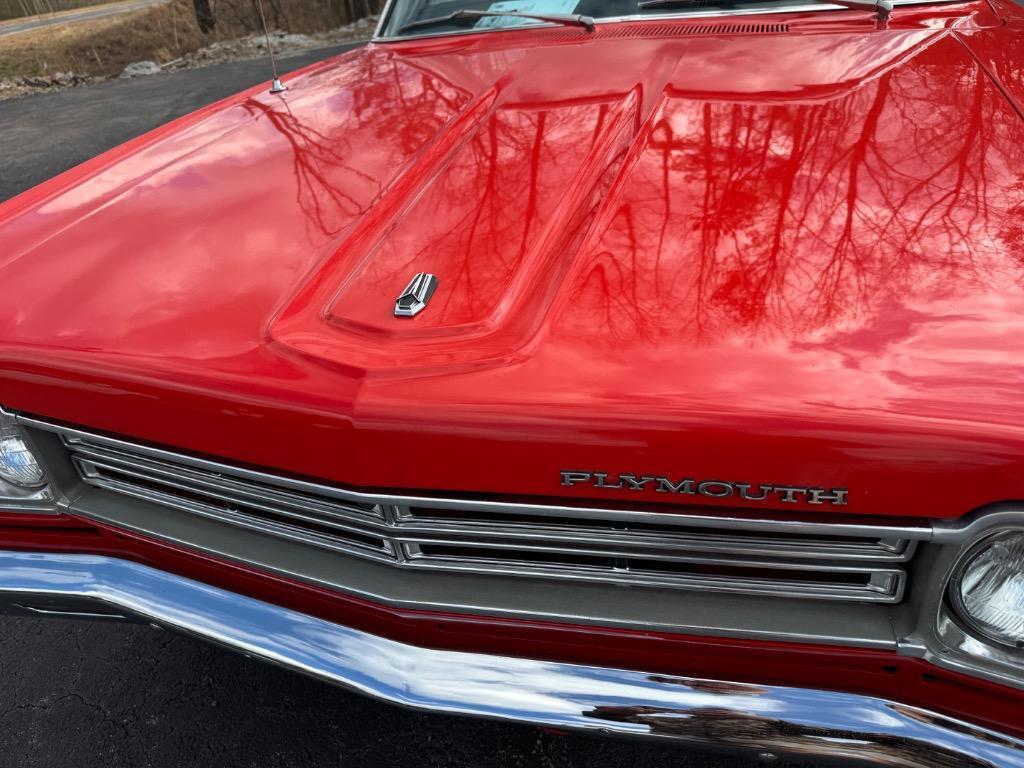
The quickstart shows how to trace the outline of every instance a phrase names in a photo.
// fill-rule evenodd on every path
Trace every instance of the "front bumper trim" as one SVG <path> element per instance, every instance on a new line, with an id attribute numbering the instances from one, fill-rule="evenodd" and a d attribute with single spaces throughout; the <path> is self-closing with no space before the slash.
<path id="1" fill-rule="evenodd" d="M 1024 741 L 918 708 L 857 694 L 677 677 L 626 670 L 423 648 L 383 638 L 126 560 L 103 556 L 0 551 L 0 602 L 13 605 L 66 601 L 159 624 L 404 707 L 606 734 L 659 738 L 704 749 L 761 753 L 826 763 L 911 767 L 1024 766 Z"/>

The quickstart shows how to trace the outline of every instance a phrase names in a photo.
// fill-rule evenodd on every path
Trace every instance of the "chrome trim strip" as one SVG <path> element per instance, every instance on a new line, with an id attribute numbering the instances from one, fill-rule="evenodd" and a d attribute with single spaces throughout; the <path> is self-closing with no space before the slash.
<path id="1" fill-rule="evenodd" d="M 7 499 L 0 500 L 0 516 L 5 514 L 36 515 L 54 516 L 63 514 L 62 510 L 52 501 L 38 501 Z"/>
<path id="2" fill-rule="evenodd" d="M 758 578 L 752 575 L 717 576 L 713 575 L 661 572 L 634 567 L 627 569 L 604 569 L 600 567 L 572 564 L 533 563 L 525 560 L 479 559 L 457 559 L 422 554 L 416 545 L 406 545 L 404 565 L 409 567 L 490 575 L 508 575 L 555 578 L 579 581 L 594 581 L 627 585 L 688 589 L 697 591 L 781 597 L 826 599 L 832 601 L 854 601 L 864 603 L 899 603 L 903 598 L 906 576 L 901 570 L 862 569 L 872 577 L 866 584 L 845 584 L 826 581 L 803 581 L 785 578 L 783 566 L 777 576 Z M 823 574 L 853 569 L 822 569 Z"/>
<path id="3" fill-rule="evenodd" d="M 115 471 L 129 471 L 133 469 L 144 469 L 146 473 L 158 475 L 170 482 L 185 480 L 195 486 L 204 488 L 212 492 L 236 497 L 242 503 L 273 503 L 277 506 L 284 505 L 300 511 L 306 511 L 341 521 L 353 519 L 363 522 L 384 521 L 385 513 L 381 505 L 354 505 L 350 503 L 328 501 L 323 498 L 324 494 L 308 495 L 280 489 L 265 483 L 255 485 L 233 478 L 238 472 L 224 473 L 194 469 L 184 466 L 167 467 L 169 462 L 142 458 L 134 453 L 107 450 L 97 450 L 84 441 L 76 440 L 65 440 L 65 444 L 78 457 L 83 457 L 86 463 L 106 466 Z"/>
<path id="4" fill-rule="evenodd" d="M 492 550 L 499 549 L 510 552 L 538 552 L 556 554 L 612 558 L 634 558 L 638 560 L 656 560 L 660 562 L 731 566 L 782 571 L 844 573 L 868 575 L 881 573 L 901 576 L 903 570 L 896 568 L 885 568 L 867 565 L 837 565 L 827 563 L 780 559 L 774 560 L 768 558 L 754 559 L 743 557 L 707 556 L 685 552 L 675 552 L 662 554 L 630 551 L 620 548 L 610 548 L 554 546 L 541 546 L 529 543 L 462 541 L 451 539 L 432 539 L 403 536 L 398 537 L 402 542 L 417 545 L 447 546 L 478 550 Z"/>
<path id="5" fill-rule="evenodd" d="M 376 521 L 358 509 L 296 504 L 294 500 L 283 498 L 272 489 L 259 487 L 245 488 L 219 477 L 203 478 L 196 472 L 182 468 L 170 468 L 143 461 L 133 463 L 127 460 L 116 462 L 105 462 L 99 459 L 83 458 L 84 451 L 72 454 L 72 460 L 84 480 L 90 484 L 128 494 L 147 491 L 145 483 L 158 484 L 162 489 L 139 494 L 151 500 L 164 496 L 177 499 L 172 489 L 180 490 L 186 497 L 190 494 L 231 502 L 240 507 L 255 509 L 284 518 L 333 530 L 340 535 L 346 533 L 375 537 L 385 536 L 390 529 L 383 524 L 383 517 Z M 195 505 L 200 508 L 204 502 L 195 499 Z M 110 473 L 129 478 L 119 480 Z"/>
<path id="6" fill-rule="evenodd" d="M 602 528 L 596 524 L 568 525 L 556 520 L 550 523 L 527 522 L 510 515 L 507 520 L 483 521 L 468 519 L 449 521 L 435 517 L 403 515 L 403 507 L 396 507 L 398 515 L 395 525 L 400 529 L 402 538 L 408 541 L 444 541 L 448 543 L 477 542 L 514 547 L 517 542 L 543 542 L 572 551 L 593 547 L 620 547 L 629 556 L 650 556 L 679 551 L 826 561 L 889 563 L 904 563 L 910 561 L 916 551 L 917 541 L 909 539 L 867 538 L 855 541 L 843 541 L 839 538 L 771 538 L 772 528 L 766 524 L 762 536 L 734 533 L 729 525 L 717 533 L 708 529 L 691 530 L 685 527 L 666 524 L 656 530 L 631 528 L 626 524 L 618 534 L 612 527 Z"/>
<path id="7" fill-rule="evenodd" d="M 792 758 L 910 768 L 947 768 L 951 765 L 1024 768 L 1024 741 L 929 711 L 874 697 L 827 691 L 675 677 L 636 671 L 422 648 L 383 638 L 132 562 L 103 556 L 0 551 L 0 599 L 29 606 L 36 599 L 77 598 L 195 636 L 396 705 L 422 710 L 621 736 L 656 737 L 683 745 Z"/>
<path id="8" fill-rule="evenodd" d="M 873 565 L 866 570 L 877 570 L 877 565 L 906 562 L 906 553 L 912 551 L 910 545 L 899 557 L 855 553 L 849 556 L 838 545 L 830 550 L 826 541 L 803 549 L 800 542 L 791 540 L 754 540 L 749 542 L 741 538 L 730 538 L 727 534 L 705 537 L 685 530 L 650 533 L 623 531 L 616 535 L 611 528 L 606 536 L 602 531 L 583 527 L 577 532 L 568 527 L 564 531 L 542 526 L 525 526 L 514 528 L 511 520 L 509 525 L 478 526 L 430 526 L 416 527 L 398 523 L 398 538 L 413 543 L 531 550 L 542 549 L 546 551 L 620 557 L 634 557 L 672 561 L 732 563 L 760 557 L 769 568 L 780 559 L 807 564 L 817 570 L 824 563 L 833 564 L 838 560 L 837 570 L 862 570 L 854 566 L 867 561 Z"/>
<path id="9" fill-rule="evenodd" d="M 110 490 L 160 506 L 171 507 L 193 514 L 268 534 L 338 551 L 382 561 L 394 561 L 395 553 L 389 542 L 383 540 L 381 548 L 371 547 L 343 539 L 344 533 L 339 531 L 337 535 L 307 533 L 298 527 L 273 523 L 230 510 L 214 510 L 197 503 L 184 502 L 172 496 L 108 481 L 95 482 L 96 487 Z"/>
<path id="10" fill-rule="evenodd" d="M 696 528 L 729 528 L 740 531 L 763 531 L 767 529 L 781 533 L 812 535 L 895 538 L 929 541 L 932 537 L 932 525 L 871 525 L 841 522 L 815 522 L 721 515 L 701 515 L 673 512 L 657 512 L 622 510 L 601 507 L 501 502 L 438 497 L 364 493 L 239 467 L 70 427 L 61 426 L 26 415 L 14 414 L 22 425 L 54 433 L 72 440 L 83 440 L 118 450 L 237 477 L 255 482 L 365 505 L 422 506 L 438 509 L 494 512 L 643 523 L 676 524 Z"/>

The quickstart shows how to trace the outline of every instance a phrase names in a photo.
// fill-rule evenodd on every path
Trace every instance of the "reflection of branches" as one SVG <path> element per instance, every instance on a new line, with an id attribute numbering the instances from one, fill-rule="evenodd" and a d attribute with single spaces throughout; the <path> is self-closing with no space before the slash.
<path id="1" fill-rule="evenodd" d="M 400 162 L 427 143 L 468 98 L 437 76 L 379 54 L 363 53 L 362 67 L 355 68 L 359 81 L 328 84 L 348 86 L 342 91 L 352 106 L 336 110 L 336 122 L 311 121 L 304 108 L 293 113 L 286 101 L 266 103 L 259 99 L 249 99 L 241 105 L 251 114 L 258 115 L 286 140 L 291 152 L 297 201 L 309 224 L 322 235 L 331 236 L 366 210 L 382 193 L 388 178 L 381 170 L 376 149 L 398 168 Z"/>
<path id="2" fill-rule="evenodd" d="M 350 217 L 358 214 L 361 209 L 359 201 L 340 186 L 329 183 L 325 171 L 325 166 L 344 166 L 345 158 L 333 145 L 329 137 L 305 124 L 285 107 L 276 109 L 258 100 L 250 99 L 242 105 L 248 111 L 262 113 L 291 146 L 293 157 L 293 167 L 298 193 L 298 202 L 308 219 L 315 222 L 324 233 L 333 234 L 337 228 L 335 221 L 337 212 Z M 378 184 L 370 175 L 351 167 L 345 167 L 349 172 L 361 177 L 370 184 Z"/>
<path id="3" fill-rule="evenodd" d="M 618 124 L 613 110 L 630 101 L 615 93 L 587 99 L 534 103 L 501 103 L 479 115 L 437 173 L 430 176 L 414 203 L 415 213 L 408 211 L 380 241 L 371 265 L 360 276 L 357 290 L 383 293 L 411 272 L 428 269 L 444 276 L 445 290 L 431 301 L 431 321 L 440 325 L 470 324 L 487 320 L 518 279 L 531 272 L 523 266 L 532 259 L 547 257 L 546 237 L 559 234 L 578 210 L 566 204 L 578 179 L 593 170 L 587 151 L 607 151 L 606 133 Z"/>
<path id="4" fill-rule="evenodd" d="M 783 103 L 746 95 L 741 103 L 671 91 L 645 136 L 646 150 L 623 189 L 617 215 L 593 253 L 579 303 L 589 312 L 607 315 L 609 332 L 623 337 L 688 330 L 697 338 L 728 333 L 763 339 L 779 334 L 812 334 L 877 315 L 893 296 L 904 296 L 928 286 L 1024 283 L 1024 259 L 1007 260 L 1005 250 L 1021 253 L 1024 228 L 1011 223 L 1024 209 L 1019 197 L 1024 181 L 1016 172 L 1024 127 L 970 57 L 933 66 L 912 60 L 834 98 Z M 634 263 L 635 268 L 619 272 L 616 265 Z M 619 295 L 637 297 L 621 304 Z"/>

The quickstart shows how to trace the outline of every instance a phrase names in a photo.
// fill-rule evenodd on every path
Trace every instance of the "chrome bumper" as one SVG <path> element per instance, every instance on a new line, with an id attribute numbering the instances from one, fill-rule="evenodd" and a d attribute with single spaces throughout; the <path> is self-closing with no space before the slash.
<path id="1" fill-rule="evenodd" d="M 1024 741 L 919 709 L 876 698 L 835 692 L 673 677 L 641 672 L 421 648 L 389 640 L 128 561 L 103 556 L 0 552 L 0 598 L 5 604 L 42 605 L 50 601 L 91 604 L 202 638 L 401 706 L 606 734 L 655 737 L 705 749 L 767 753 L 782 758 L 886 766 L 1024 766 Z"/>

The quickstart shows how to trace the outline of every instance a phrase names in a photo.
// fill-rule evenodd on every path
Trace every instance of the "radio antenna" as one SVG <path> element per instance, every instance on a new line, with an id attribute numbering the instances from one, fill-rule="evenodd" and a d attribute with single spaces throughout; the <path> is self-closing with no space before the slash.
<path id="1" fill-rule="evenodd" d="M 262 0 L 257 0 L 257 4 L 262 24 L 266 39 L 268 53 L 271 65 L 272 73 L 272 84 L 269 92 L 273 94 L 280 93 L 287 90 L 287 86 L 283 84 L 278 75 L 276 64 L 266 19 L 264 12 Z"/>

